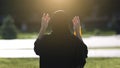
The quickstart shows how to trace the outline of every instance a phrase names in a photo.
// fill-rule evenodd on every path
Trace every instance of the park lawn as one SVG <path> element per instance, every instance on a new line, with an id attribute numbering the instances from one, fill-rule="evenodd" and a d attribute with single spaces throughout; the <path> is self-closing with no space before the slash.
<path id="1" fill-rule="evenodd" d="M 17 35 L 17 39 L 32 39 L 37 38 L 37 35 L 39 34 L 32 32 L 34 33 L 18 33 Z M 1 35 L 0 34 L 0 39 L 2 39 Z"/>
<path id="2" fill-rule="evenodd" d="M 82 37 L 87 38 L 87 37 L 96 36 L 109 36 L 117 34 L 114 32 L 116 31 L 106 31 L 100 30 L 102 31 L 98 30 L 94 30 L 92 31 L 83 31 L 82 33 Z M 37 38 L 39 32 L 18 32 L 17 37 L 17 39 L 33 39 Z M 0 34 L 0 39 L 2 39 L 1 35 Z"/>
<path id="3" fill-rule="evenodd" d="M 92 30 L 94 31 L 89 32 L 91 31 L 85 32 L 83 32 L 82 37 L 87 38 L 85 37 L 96 36 L 108 36 L 115 35 L 115 32 L 113 31 L 98 31 Z M 17 39 L 32 39 L 37 38 L 39 32 L 33 32 L 29 33 L 25 32 L 26 33 L 19 32 L 17 37 L 19 38 Z"/>
<path id="4" fill-rule="evenodd" d="M 120 68 L 120 58 L 89 58 L 88 57 L 87 62 L 85 66 L 85 68 Z"/>
<path id="5" fill-rule="evenodd" d="M 119 46 L 117 45 L 118 46 L 114 45 L 114 47 L 89 47 L 89 49 L 120 49 L 120 44 Z"/>
<path id="6" fill-rule="evenodd" d="M 35 33 L 18 33 L 17 38 L 20 39 L 30 39 L 37 38 L 37 35 L 39 34 Z"/>
<path id="7" fill-rule="evenodd" d="M 37 58 L 15 58 L 13 59 L 9 58 L 10 59 L 6 58 L 2 59 L 4 58 L 0 58 L 0 68 L 39 68 L 39 59 Z M 120 68 L 120 58 L 88 58 L 87 61 L 87 65 L 86 63 L 85 68 Z"/>
<path id="8" fill-rule="evenodd" d="M 0 58 L 0 68 L 38 68 L 39 66 L 39 62 L 37 58 L 13 58 L 15 59 L 11 58 L 13 59 L 9 58 Z"/>

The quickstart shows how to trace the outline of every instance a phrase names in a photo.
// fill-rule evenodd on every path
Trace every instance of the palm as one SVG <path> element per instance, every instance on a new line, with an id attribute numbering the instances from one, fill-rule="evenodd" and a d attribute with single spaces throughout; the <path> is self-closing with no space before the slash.
<path id="1" fill-rule="evenodd" d="M 44 29 L 45 29 L 49 26 L 48 25 L 50 19 L 49 14 L 45 14 L 45 12 L 42 17 L 41 27 Z"/>
<path id="2" fill-rule="evenodd" d="M 73 24 L 74 30 L 76 33 L 80 33 L 81 32 L 80 28 L 81 28 L 79 16 L 75 16 L 72 21 L 73 21 Z"/>

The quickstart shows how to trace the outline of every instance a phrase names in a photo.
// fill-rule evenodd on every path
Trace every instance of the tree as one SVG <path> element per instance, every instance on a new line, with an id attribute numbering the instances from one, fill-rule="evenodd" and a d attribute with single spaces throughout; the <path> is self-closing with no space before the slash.
<path id="1" fill-rule="evenodd" d="M 13 39 L 17 38 L 17 32 L 16 28 L 14 24 L 14 19 L 9 15 L 7 16 L 3 19 L 3 24 L 1 28 L 1 35 L 3 39 Z"/>

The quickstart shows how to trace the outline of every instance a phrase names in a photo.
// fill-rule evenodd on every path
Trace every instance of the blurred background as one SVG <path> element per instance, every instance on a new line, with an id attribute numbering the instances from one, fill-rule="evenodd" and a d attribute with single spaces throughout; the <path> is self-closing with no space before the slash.
<path id="1" fill-rule="evenodd" d="M 119 3 L 120 3 L 118 0 L 104 0 L 106 1 L 100 0 L 67 0 L 34 0 L 0 0 L 0 27 L 2 27 L 3 23 L 3 18 L 4 20 L 7 16 L 11 16 L 14 21 L 14 23 L 18 30 L 24 32 L 35 32 L 39 30 L 40 26 L 41 15 L 45 12 L 46 13 L 52 14 L 54 11 L 59 10 L 64 10 L 68 13 L 69 13 L 71 17 L 76 16 L 74 15 L 79 15 L 81 20 L 81 24 L 83 25 L 83 30 L 87 32 L 88 31 L 92 32 L 90 31 L 98 32 L 99 35 L 99 31 L 112 31 L 116 33 L 114 34 L 120 34 L 120 23 L 119 25 L 120 19 L 120 7 Z"/>
<path id="2" fill-rule="evenodd" d="M 86 64 L 85 68 L 120 68 L 120 20 L 120 1 L 118 0 L 0 0 L 0 68 L 10 68 L 21 68 L 21 66 L 23 66 L 22 68 L 38 68 L 39 65 L 38 60 L 38 56 L 35 55 L 33 51 L 34 43 L 35 39 L 36 39 L 39 32 L 40 27 L 41 17 L 43 13 L 49 13 L 51 16 L 53 12 L 57 10 L 62 10 L 66 11 L 69 15 L 71 19 L 76 15 L 79 15 L 80 17 L 82 28 L 82 36 L 84 41 L 88 46 L 89 50 L 88 59 L 87 58 L 88 63 Z M 13 64 L 16 63 L 15 65 Z"/>

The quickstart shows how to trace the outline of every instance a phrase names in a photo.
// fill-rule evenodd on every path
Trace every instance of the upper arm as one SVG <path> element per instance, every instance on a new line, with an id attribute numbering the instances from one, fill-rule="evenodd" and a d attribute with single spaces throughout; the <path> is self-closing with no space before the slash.
<path id="1" fill-rule="evenodd" d="M 86 44 L 82 41 L 78 40 L 76 40 L 76 53 L 75 51 L 76 55 L 76 62 L 78 65 L 81 64 L 85 64 L 86 62 L 87 55 L 88 51 Z"/>
<path id="2" fill-rule="evenodd" d="M 40 48 L 41 42 L 40 44 L 41 40 L 42 39 L 36 39 L 36 41 L 34 43 L 34 50 L 37 55 L 40 55 Z"/>

